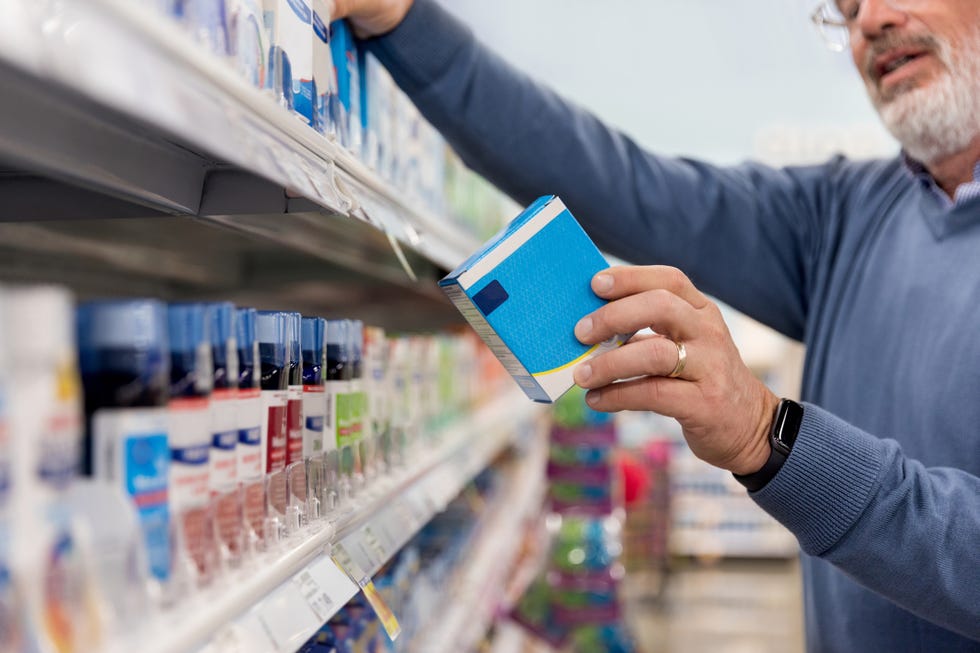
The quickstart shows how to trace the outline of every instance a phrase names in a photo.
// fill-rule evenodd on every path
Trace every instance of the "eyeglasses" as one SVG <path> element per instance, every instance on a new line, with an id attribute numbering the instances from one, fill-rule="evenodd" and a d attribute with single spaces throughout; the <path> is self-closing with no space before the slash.
<path id="1" fill-rule="evenodd" d="M 819 5 L 811 15 L 811 20 L 816 26 L 827 47 L 837 53 L 846 50 L 849 45 L 850 31 L 856 23 L 865 4 L 864 0 L 827 0 Z M 884 0 L 885 4 L 895 10 L 902 11 L 911 11 L 922 5 L 927 0 Z"/>

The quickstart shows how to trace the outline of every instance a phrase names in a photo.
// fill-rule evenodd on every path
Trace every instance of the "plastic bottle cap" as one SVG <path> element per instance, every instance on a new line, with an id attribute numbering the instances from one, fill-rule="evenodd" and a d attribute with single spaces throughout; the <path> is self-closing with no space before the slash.
<path id="1" fill-rule="evenodd" d="M 170 304 L 167 311 L 170 342 L 170 351 L 175 352 L 196 352 L 202 344 L 210 345 L 210 326 L 206 318 L 205 304 L 196 303 L 189 304 Z"/>
<path id="2" fill-rule="evenodd" d="M 324 350 L 325 340 L 326 322 L 323 318 L 315 317 L 303 317 L 301 339 L 304 355 L 310 353 L 314 359 L 318 359 L 322 357 Z"/>
<path id="3" fill-rule="evenodd" d="M 256 343 L 256 317 L 257 311 L 253 308 L 240 308 L 237 310 L 236 331 L 236 338 L 239 351 L 240 365 L 254 365 L 256 361 L 254 359 L 254 343 Z"/>
<path id="4" fill-rule="evenodd" d="M 326 327 L 326 345 L 342 345 L 346 342 L 347 326 L 347 320 L 328 320 Z"/>
<path id="5" fill-rule="evenodd" d="M 291 363 L 299 363 L 302 361 L 301 354 L 301 347 L 302 317 L 300 313 L 296 312 L 283 312 L 286 326 L 286 340 L 288 357 Z"/>
<path id="6" fill-rule="evenodd" d="M 237 310 L 232 302 L 218 302 L 205 305 L 210 328 L 211 344 L 216 347 L 224 346 L 231 340 L 237 338 Z"/>
<path id="7" fill-rule="evenodd" d="M 131 349 L 164 352 L 169 351 L 166 306 L 157 300 L 106 300 L 85 303 L 77 311 L 79 348 L 83 350 L 106 349 Z"/>
<path id="8" fill-rule="evenodd" d="M 20 361 L 40 362 L 47 360 L 62 360 L 66 354 L 73 355 L 75 342 L 73 300 L 71 294 L 63 288 L 52 286 L 37 286 L 33 287 L 8 287 L 4 293 L 4 325 L 5 339 L 1 342 L 6 343 L 8 361 L 12 363 Z"/>
<path id="9" fill-rule="evenodd" d="M 351 327 L 351 334 L 350 334 L 352 346 L 355 358 L 360 358 L 363 349 L 364 331 L 364 323 L 360 320 L 353 320 Z"/>
<path id="10" fill-rule="evenodd" d="M 273 347 L 272 358 L 269 362 L 275 365 L 284 365 L 286 360 L 286 337 L 285 316 L 282 312 L 268 311 L 257 311 L 255 324 L 256 338 L 260 345 Z"/>

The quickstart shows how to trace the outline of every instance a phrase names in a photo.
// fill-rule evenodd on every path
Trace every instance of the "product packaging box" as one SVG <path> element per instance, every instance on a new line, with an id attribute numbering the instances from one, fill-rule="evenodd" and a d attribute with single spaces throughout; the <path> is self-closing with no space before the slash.
<path id="1" fill-rule="evenodd" d="M 330 28 L 330 42 L 336 74 L 338 99 L 341 105 L 339 115 L 341 143 L 360 157 L 362 144 L 362 132 L 360 103 L 361 99 L 360 82 L 357 61 L 356 43 L 353 34 L 344 20 L 332 21 Z"/>
<path id="2" fill-rule="evenodd" d="M 313 53 L 313 111 L 314 127 L 321 133 L 335 136 L 335 120 L 331 108 L 331 104 L 336 96 L 336 82 L 333 58 L 330 46 L 329 35 L 330 9 L 327 0 L 312 0 Z"/>
<path id="3" fill-rule="evenodd" d="M 313 125 L 313 40 L 311 36 L 312 24 L 312 11 L 306 0 L 264 0 L 266 25 L 273 37 L 273 52 L 272 59 L 273 87 L 280 102 L 286 107 L 299 113 L 309 124 Z"/>
<path id="4" fill-rule="evenodd" d="M 623 344 L 630 336 L 623 335 L 594 346 L 583 345 L 574 336 L 574 327 L 578 320 L 601 307 L 605 303 L 591 291 L 591 279 L 597 272 L 608 267 L 607 262 L 560 199 L 555 196 L 545 196 L 538 199 L 496 236 L 439 283 L 442 289 L 497 357 L 531 400 L 546 403 L 553 402 L 573 386 L 573 369 L 583 361 Z"/>
<path id="5" fill-rule="evenodd" d="M 313 124 L 313 42 L 311 38 L 312 22 L 312 11 L 306 0 L 281 0 L 279 9 L 280 19 L 278 23 L 280 40 L 279 44 L 287 54 L 290 62 L 291 82 L 295 111 L 304 117 L 308 124 Z"/>
<path id="6" fill-rule="evenodd" d="M 269 37 L 265 24 L 262 3 L 257 0 L 229 0 L 226 6 L 229 38 L 229 49 L 234 61 L 235 66 L 239 73 L 254 86 L 263 89 L 270 85 L 271 81 L 268 75 Z"/>

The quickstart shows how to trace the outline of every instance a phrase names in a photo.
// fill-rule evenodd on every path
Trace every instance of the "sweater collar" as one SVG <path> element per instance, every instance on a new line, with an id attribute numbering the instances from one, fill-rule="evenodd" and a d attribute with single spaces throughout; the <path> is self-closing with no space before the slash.
<path id="1" fill-rule="evenodd" d="M 952 199 L 941 189 L 923 163 L 912 158 L 903 149 L 902 154 L 903 162 L 907 171 L 919 184 L 925 190 L 941 203 L 942 208 L 950 210 L 967 202 L 980 197 L 980 161 L 976 162 L 973 171 L 973 180 L 957 186 Z"/>

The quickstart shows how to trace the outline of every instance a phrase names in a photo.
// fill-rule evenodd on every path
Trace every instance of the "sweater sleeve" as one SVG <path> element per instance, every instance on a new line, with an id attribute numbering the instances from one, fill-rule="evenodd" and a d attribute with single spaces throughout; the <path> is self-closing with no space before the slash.
<path id="1" fill-rule="evenodd" d="M 544 194 L 558 194 L 602 250 L 636 264 L 665 264 L 680 267 L 700 288 L 791 337 L 802 339 L 809 291 L 808 266 L 820 238 L 819 207 L 829 173 L 825 166 L 780 170 L 749 164 L 727 169 L 692 160 L 656 156 L 515 69 L 474 39 L 470 31 L 432 0 L 417 0 L 402 23 L 392 32 L 367 44 L 423 113 L 470 166 L 524 205 Z M 650 106 L 650 120 L 657 120 L 657 106 Z"/>
<path id="2" fill-rule="evenodd" d="M 918 616 L 973 639 L 980 637 L 980 479 L 954 468 L 929 468 L 905 456 L 896 441 L 877 438 L 848 424 L 817 407 L 807 403 L 801 430 L 791 453 L 777 475 L 765 487 L 751 495 L 759 505 L 796 535 L 804 552 L 825 559 L 858 582 Z"/>

